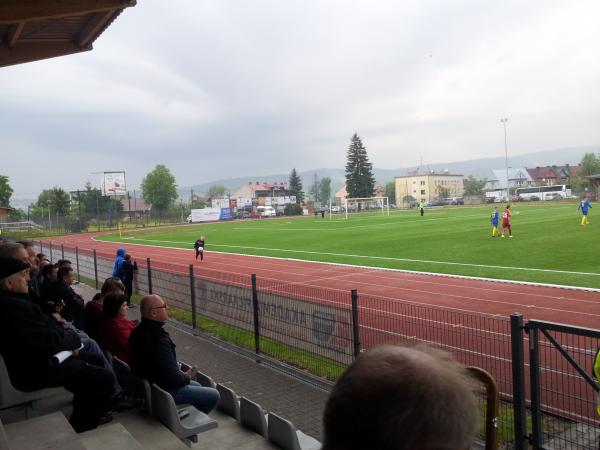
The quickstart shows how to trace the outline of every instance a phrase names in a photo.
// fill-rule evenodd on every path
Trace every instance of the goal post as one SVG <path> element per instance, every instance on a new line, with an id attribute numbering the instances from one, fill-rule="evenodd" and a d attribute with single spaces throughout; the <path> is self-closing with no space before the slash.
<path id="1" fill-rule="evenodd" d="M 379 212 L 383 215 L 389 215 L 389 201 L 387 196 L 385 197 L 377 197 L 355 198 L 345 198 L 344 201 L 345 218 L 348 219 L 348 215 L 349 213 L 369 211 L 375 211 Z"/>

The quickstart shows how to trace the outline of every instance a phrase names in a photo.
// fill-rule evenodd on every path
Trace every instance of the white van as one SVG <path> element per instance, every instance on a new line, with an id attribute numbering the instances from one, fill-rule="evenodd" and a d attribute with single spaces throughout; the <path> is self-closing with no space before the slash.
<path id="1" fill-rule="evenodd" d="M 258 206 L 257 209 L 257 213 L 262 217 L 275 217 L 276 213 L 275 209 L 271 206 Z"/>

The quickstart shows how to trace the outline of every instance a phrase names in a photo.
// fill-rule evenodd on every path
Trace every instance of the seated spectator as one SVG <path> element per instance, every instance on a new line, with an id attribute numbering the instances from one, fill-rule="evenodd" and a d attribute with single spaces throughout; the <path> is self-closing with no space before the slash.
<path id="1" fill-rule="evenodd" d="M 345 371 L 335 385 L 325 407 L 324 418 L 324 442 L 322 450 L 464 450 L 470 448 L 478 426 L 478 409 L 466 371 L 448 353 L 426 347 L 409 348 L 388 345 L 378 347 L 360 355 Z"/>
<path id="2" fill-rule="evenodd" d="M 59 269 L 63 267 L 68 267 L 73 268 L 72 266 L 72 262 L 69 260 L 63 259 L 61 259 L 57 261 L 56 265 L 58 268 Z"/>
<path id="3" fill-rule="evenodd" d="M 120 279 L 113 277 L 109 277 L 104 282 L 99 296 L 95 296 L 92 300 L 85 305 L 84 310 L 84 329 L 89 336 L 95 339 L 99 339 L 100 333 L 100 323 L 102 314 L 104 298 L 110 293 L 121 294 L 125 294 L 125 289 Z"/>
<path id="4" fill-rule="evenodd" d="M 40 262 L 35 251 L 34 245 L 32 241 L 17 241 L 17 244 L 21 244 L 24 248 L 27 254 L 27 261 L 31 264 L 30 275 L 30 279 L 29 283 L 30 295 L 34 298 L 40 296 L 40 291 L 41 285 L 39 282 L 39 278 Z"/>
<path id="5" fill-rule="evenodd" d="M 192 368 L 182 372 L 176 356 L 175 345 L 163 327 L 168 317 L 168 307 L 162 298 L 157 295 L 150 295 L 143 298 L 140 305 L 140 309 L 142 317 L 141 323 L 133 330 L 129 340 L 129 352 L 132 372 L 139 377 L 147 379 L 172 394 L 176 404 L 191 404 L 204 413 L 209 413 L 219 402 L 219 392 L 215 389 L 204 387 L 195 381 L 191 380 Z"/>
<path id="6" fill-rule="evenodd" d="M 128 350 L 128 342 L 132 331 L 136 327 L 137 323 L 127 318 L 128 312 L 127 297 L 123 294 L 109 294 L 104 298 L 102 316 L 100 324 L 100 344 L 103 349 L 110 352 L 115 356 L 130 365 L 130 360 Z"/>
<path id="7" fill-rule="evenodd" d="M 61 299 L 64 301 L 65 305 L 62 311 L 62 316 L 68 321 L 72 322 L 78 329 L 83 330 L 83 316 L 84 302 L 83 298 L 72 289 L 71 285 L 75 278 L 74 270 L 66 265 L 58 269 L 57 278 L 58 278 L 57 285 L 58 291 Z"/>
<path id="8" fill-rule="evenodd" d="M 108 410 L 109 399 L 112 388 L 111 373 L 100 366 L 99 356 L 80 351 L 81 342 L 77 333 L 59 326 L 53 319 L 45 315 L 30 299 L 28 291 L 29 273 L 29 263 L 0 254 L 0 352 L 3 356 L 13 385 L 20 390 L 31 391 L 48 387 L 63 386 L 74 394 L 73 403 L 73 413 L 69 422 L 78 433 L 94 428 L 102 421 L 108 421 L 109 415 L 102 419 L 102 415 Z M 72 351 L 74 355 L 58 365 L 50 365 L 50 357 L 56 353 L 65 350 Z"/>

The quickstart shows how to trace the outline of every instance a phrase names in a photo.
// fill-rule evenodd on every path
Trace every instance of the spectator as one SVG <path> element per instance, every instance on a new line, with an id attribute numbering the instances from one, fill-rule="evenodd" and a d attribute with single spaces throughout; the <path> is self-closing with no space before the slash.
<path id="1" fill-rule="evenodd" d="M 122 277 L 121 279 L 125 287 L 125 291 L 127 298 L 127 305 L 131 308 L 136 307 L 131 302 L 132 290 L 133 290 L 132 286 L 133 282 L 134 271 L 137 271 L 137 264 L 134 260 L 132 263 L 131 255 L 127 253 L 124 257 L 124 260 L 122 264 Z"/>
<path id="2" fill-rule="evenodd" d="M 362 450 L 366 449 L 389 450 L 462 450 L 470 448 L 478 423 L 478 410 L 467 373 L 448 353 L 426 347 L 410 348 L 387 345 L 378 347 L 360 355 L 345 371 L 335 385 L 326 405 L 324 415 L 324 442 L 322 450 Z"/>
<path id="3" fill-rule="evenodd" d="M 130 365 L 130 359 L 128 351 L 128 341 L 132 331 L 136 326 L 136 322 L 132 321 L 127 318 L 128 311 L 127 300 L 127 296 L 123 294 L 109 294 L 104 299 L 102 316 L 100 324 L 100 343 L 103 349 L 110 352 L 122 361 Z"/>
<path id="4" fill-rule="evenodd" d="M 126 250 L 121 248 L 117 250 L 116 255 L 117 253 L 117 256 L 115 260 L 114 266 L 112 274 L 113 277 L 116 277 L 122 280 L 122 264 L 124 260 L 124 257 L 126 253 Z"/>
<path id="5" fill-rule="evenodd" d="M 99 339 L 100 333 L 100 325 L 103 308 L 103 301 L 106 296 L 111 293 L 120 294 L 124 294 L 125 289 L 120 279 L 113 277 L 109 277 L 104 282 L 101 289 L 100 295 L 96 295 L 92 300 L 85 305 L 84 310 L 84 329 L 89 336 L 95 339 Z"/>
<path id="6" fill-rule="evenodd" d="M 72 268 L 64 265 L 62 268 L 58 269 L 57 278 L 58 278 L 57 285 L 58 291 L 61 299 L 64 301 L 65 305 L 62 312 L 62 316 L 68 321 L 73 322 L 74 326 L 80 330 L 84 330 L 83 317 L 84 301 L 82 297 L 73 290 L 71 285 L 76 277 Z"/>
<path id="7" fill-rule="evenodd" d="M 191 379 L 193 368 L 182 371 L 176 357 L 175 345 L 163 327 L 168 317 L 168 308 L 164 300 L 159 295 L 150 295 L 143 298 L 140 307 L 142 318 L 141 322 L 133 331 L 129 340 L 129 352 L 131 359 L 131 367 L 134 374 L 146 379 L 171 393 L 176 404 L 191 404 L 204 413 L 209 413 L 219 402 L 219 393 L 215 389 L 204 387 Z"/>
<path id="8" fill-rule="evenodd" d="M 17 241 L 18 244 L 21 244 L 27 253 L 27 259 L 31 266 L 30 271 L 30 279 L 29 283 L 30 295 L 34 298 L 39 298 L 40 294 L 41 283 L 39 283 L 39 278 L 40 262 L 35 251 L 34 245 L 32 241 Z"/>
<path id="9" fill-rule="evenodd" d="M 29 391 L 56 386 L 62 386 L 74 393 L 73 404 L 73 413 L 69 421 L 76 431 L 80 432 L 95 428 L 98 424 L 109 420 L 110 416 L 101 417 L 108 409 L 109 399 L 112 388 L 112 381 L 110 372 L 100 366 L 99 357 L 79 350 L 81 342 L 77 333 L 57 325 L 55 321 L 42 313 L 38 306 L 31 302 L 28 293 L 29 271 L 30 264 L 17 259 L 0 257 L 0 352 L 3 356 L 13 385 L 20 390 Z M 73 356 L 56 366 L 50 365 L 49 359 L 53 354 L 65 350 L 73 351 Z"/>

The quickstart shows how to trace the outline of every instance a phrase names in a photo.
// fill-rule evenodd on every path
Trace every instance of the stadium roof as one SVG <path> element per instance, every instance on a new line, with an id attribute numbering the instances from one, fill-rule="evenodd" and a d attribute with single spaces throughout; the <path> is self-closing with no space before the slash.
<path id="1" fill-rule="evenodd" d="M 0 67 L 13 65 L 92 50 L 94 41 L 102 34 L 125 8 L 135 6 L 137 0 L 0 0 Z"/>

